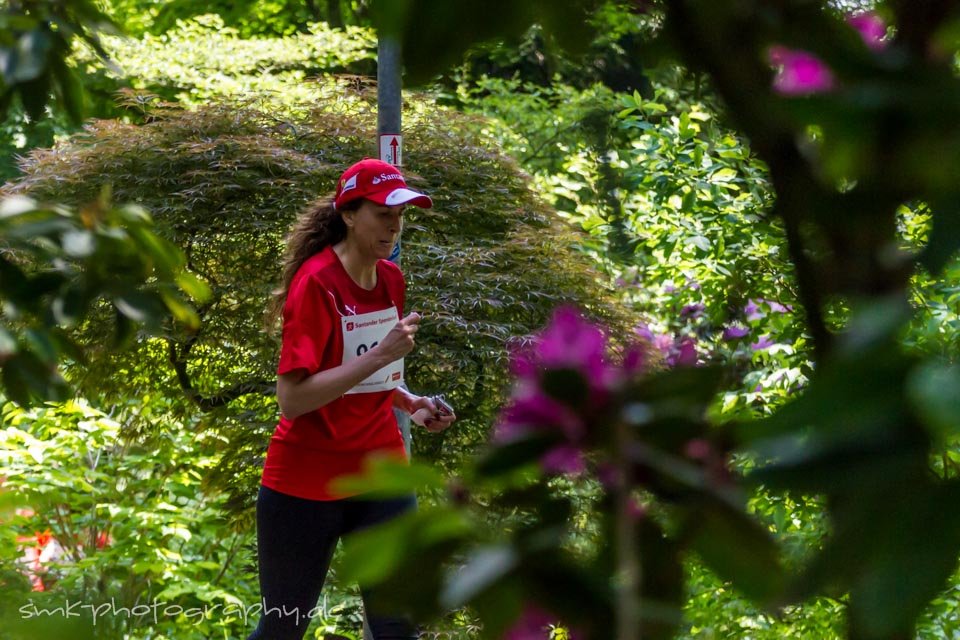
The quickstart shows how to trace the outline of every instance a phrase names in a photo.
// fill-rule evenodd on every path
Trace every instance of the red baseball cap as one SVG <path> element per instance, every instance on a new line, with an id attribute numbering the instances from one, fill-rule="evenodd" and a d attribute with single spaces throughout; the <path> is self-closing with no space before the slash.
<path id="1" fill-rule="evenodd" d="M 334 204 L 336 209 L 340 209 L 346 204 L 359 198 L 365 198 L 381 205 L 392 206 L 404 204 L 412 204 L 421 208 L 432 208 L 432 201 L 430 197 L 422 193 L 409 189 L 399 169 L 388 163 L 375 159 L 367 158 L 354 164 L 342 174 L 337 184 Z"/>

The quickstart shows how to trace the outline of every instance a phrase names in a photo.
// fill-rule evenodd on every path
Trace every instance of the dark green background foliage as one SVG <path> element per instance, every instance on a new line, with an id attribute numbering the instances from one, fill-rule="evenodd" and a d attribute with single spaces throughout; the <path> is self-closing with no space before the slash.
<path id="1" fill-rule="evenodd" d="M 23 164 L 24 177 L 12 190 L 69 202 L 87 202 L 103 184 L 111 184 L 117 199 L 138 203 L 152 211 L 159 229 L 186 251 L 188 269 L 211 283 L 212 302 L 197 307 L 203 324 L 195 334 L 172 328 L 162 339 L 147 340 L 128 353 L 108 353 L 100 349 L 111 323 L 94 318 L 84 326 L 81 339 L 90 352 L 90 364 L 69 373 L 83 395 L 105 405 L 129 403 L 145 393 L 162 393 L 177 413 L 208 411 L 204 424 L 229 436 L 221 477 L 248 504 L 254 494 L 261 456 L 277 415 L 272 396 L 278 339 L 263 332 L 261 317 L 270 292 L 278 283 L 283 235 L 304 203 L 328 191 L 344 167 L 370 153 L 374 122 L 368 102 L 359 99 L 350 108 L 317 106 L 283 120 L 249 106 L 224 104 L 191 111 L 163 110 L 142 127 L 104 120 L 91 123 L 83 135 L 50 151 L 35 151 Z M 414 100 L 416 111 L 406 122 L 407 165 L 412 184 L 431 192 L 437 205 L 431 211 L 411 211 L 404 231 L 402 263 L 410 287 L 407 307 L 424 315 L 418 350 L 406 360 L 410 388 L 421 393 L 446 393 L 461 415 L 458 430 L 416 438 L 415 456 L 452 465 L 484 440 L 507 386 L 507 345 L 542 326 L 555 304 L 574 302 L 617 328 L 629 326 L 587 260 L 574 250 L 578 237 L 554 219 L 513 162 L 491 150 L 469 129 L 470 120 Z"/>
<path id="2" fill-rule="evenodd" d="M 364 0 L 241 0 L 235 1 L 219 0 L 211 2 L 200 0 L 103 0 L 110 14 L 128 33 L 138 36 L 146 32 L 160 34 L 175 29 L 178 21 L 187 20 L 198 15 L 215 13 L 222 16 L 227 25 L 239 31 L 242 37 L 289 35 L 293 33 L 306 31 L 311 23 L 325 22 L 337 28 L 364 22 L 368 3 Z"/>

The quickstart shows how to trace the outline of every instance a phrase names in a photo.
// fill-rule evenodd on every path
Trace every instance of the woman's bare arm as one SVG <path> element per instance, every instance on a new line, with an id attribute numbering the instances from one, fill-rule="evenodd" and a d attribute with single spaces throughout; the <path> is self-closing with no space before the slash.
<path id="1" fill-rule="evenodd" d="M 361 356 L 345 364 L 310 375 L 302 368 L 278 375 L 277 398 L 282 414 L 288 419 L 292 419 L 321 407 L 340 397 L 359 383 L 380 369 L 410 352 L 414 345 L 414 337 L 419 325 L 420 315 L 413 312 L 398 322 L 378 345 Z"/>

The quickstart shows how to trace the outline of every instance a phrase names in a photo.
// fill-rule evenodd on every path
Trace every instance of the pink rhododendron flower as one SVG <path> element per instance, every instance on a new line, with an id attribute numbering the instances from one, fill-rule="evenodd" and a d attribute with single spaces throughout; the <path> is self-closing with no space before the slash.
<path id="1" fill-rule="evenodd" d="M 643 504 L 632 498 L 627 503 L 627 514 L 632 520 L 637 521 L 641 520 L 647 515 L 647 507 Z"/>
<path id="2" fill-rule="evenodd" d="M 827 65 L 814 55 L 806 51 L 776 45 L 769 48 L 768 52 L 770 63 L 779 68 L 773 82 L 773 91 L 786 96 L 803 96 L 832 90 L 835 85 L 833 74 Z"/>
<path id="3" fill-rule="evenodd" d="M 792 307 L 788 305 L 784 305 L 778 302 L 771 300 L 764 300 L 772 312 L 779 313 L 786 313 L 792 311 Z"/>
<path id="4" fill-rule="evenodd" d="M 669 356 L 674 345 L 674 338 L 669 334 L 657 334 L 652 342 L 653 346 L 665 356 Z"/>
<path id="5" fill-rule="evenodd" d="M 517 620 L 504 634 L 501 640 L 549 640 L 550 635 L 549 626 L 552 622 L 551 617 L 543 610 L 535 606 L 527 605 Z"/>
<path id="6" fill-rule="evenodd" d="M 751 344 L 751 349 L 755 351 L 763 350 L 767 349 L 775 344 L 770 338 L 769 335 L 764 335 L 756 342 Z"/>
<path id="7" fill-rule="evenodd" d="M 623 370 L 628 376 L 632 376 L 640 372 L 644 367 L 646 363 L 646 352 L 641 346 L 631 346 L 625 353 L 623 361 Z"/>
<path id="8" fill-rule="evenodd" d="M 689 337 L 685 337 L 680 340 L 676 347 L 675 353 L 666 359 L 671 366 L 691 366 L 697 364 L 697 354 L 695 346 L 695 341 Z"/>
<path id="9" fill-rule="evenodd" d="M 780 313 L 785 313 L 792 312 L 793 308 L 789 305 L 785 305 L 772 300 L 760 299 L 756 300 L 750 299 L 744 308 L 744 312 L 748 321 L 756 320 L 765 317 L 766 313 L 760 305 L 765 305 L 771 312 Z"/>
<path id="10" fill-rule="evenodd" d="M 510 354 L 510 370 L 512 375 L 517 378 L 524 379 L 535 378 L 539 372 L 536 360 L 535 344 L 528 340 L 526 341 L 516 341 L 509 344 Z"/>
<path id="11" fill-rule="evenodd" d="M 583 473 L 586 469 L 586 465 L 581 450 L 573 445 L 562 445 L 549 450 L 540 460 L 540 464 L 545 472 L 557 475 L 563 474 L 576 475 Z"/>
<path id="12" fill-rule="evenodd" d="M 602 379 L 605 368 L 606 339 L 601 329 L 585 320 L 574 307 L 559 307 L 554 313 L 551 322 L 541 336 L 538 348 L 538 353 L 541 364 L 547 368 L 571 368 L 580 371 L 588 381 Z"/>
<path id="13" fill-rule="evenodd" d="M 680 315 L 683 318 L 696 318 L 701 317 L 706 307 L 701 303 L 686 304 L 681 310 Z"/>
<path id="14" fill-rule="evenodd" d="M 684 455 L 689 458 L 696 460 L 704 460 L 709 457 L 712 452 L 712 448 L 709 442 L 702 438 L 695 438 L 688 441 L 684 447 Z"/>
<path id="15" fill-rule="evenodd" d="M 727 341 L 737 340 L 746 336 L 751 332 L 748 328 L 736 325 L 732 325 L 725 328 L 722 335 L 722 338 Z"/>
<path id="16" fill-rule="evenodd" d="M 886 47 L 886 42 L 884 41 L 887 31 L 887 25 L 879 15 L 874 12 L 865 12 L 847 17 L 847 22 L 852 28 L 856 29 L 867 46 L 875 50 L 880 50 Z"/>
<path id="17" fill-rule="evenodd" d="M 539 391 L 535 390 L 528 394 L 517 397 L 504 409 L 495 433 L 495 440 L 503 441 L 533 431 L 557 429 L 570 439 L 578 439 L 584 433 L 584 425 L 580 417 L 569 407 Z"/>
<path id="18" fill-rule="evenodd" d="M 557 623 L 556 618 L 537 606 L 528 604 L 514 624 L 501 636 L 501 640 L 549 640 L 551 636 L 551 626 Z M 572 631 L 566 636 L 571 640 L 579 640 L 580 635 Z"/>
<path id="19" fill-rule="evenodd" d="M 697 356 L 694 338 L 686 337 L 678 339 L 669 334 L 659 334 L 654 337 L 653 346 L 663 354 L 665 363 L 669 366 L 688 366 L 697 364 Z"/>
<path id="20" fill-rule="evenodd" d="M 597 466 L 596 472 L 597 478 L 609 492 L 619 487 L 622 481 L 623 473 L 614 465 L 607 463 L 602 463 Z"/>
<path id="21" fill-rule="evenodd" d="M 652 344 L 654 340 L 654 336 L 648 325 L 644 323 L 639 323 L 634 329 L 635 334 L 641 339 L 648 343 Z"/>

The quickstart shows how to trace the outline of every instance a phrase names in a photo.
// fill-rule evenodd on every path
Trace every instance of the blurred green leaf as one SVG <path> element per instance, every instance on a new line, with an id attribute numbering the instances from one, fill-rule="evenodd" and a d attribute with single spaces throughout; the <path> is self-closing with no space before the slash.
<path id="1" fill-rule="evenodd" d="M 441 596 L 443 606 L 451 609 L 463 607 L 485 592 L 497 587 L 500 583 L 507 579 L 520 563 L 517 551 L 510 545 L 501 544 L 482 548 L 470 553 L 465 563 L 450 578 Z"/>
<path id="2" fill-rule="evenodd" d="M 418 550 L 425 549 L 464 537 L 470 532 L 469 525 L 458 512 L 442 509 L 433 509 L 407 513 L 382 524 L 348 535 L 343 542 L 344 553 L 340 570 L 343 579 L 363 585 L 374 585 L 382 582 L 388 577 L 394 574 L 396 569 Z"/>
<path id="3" fill-rule="evenodd" d="M 929 428 L 943 440 L 951 439 L 960 433 L 960 369 L 955 365 L 948 365 L 935 362 L 926 362 L 913 369 L 906 382 L 906 392 L 913 406 Z"/>
<path id="4" fill-rule="evenodd" d="M 113 303 L 120 312 L 131 320 L 140 323 L 154 322 L 165 314 L 165 306 L 162 299 L 156 294 L 152 292 L 129 291 L 114 298 Z"/>
<path id="5" fill-rule="evenodd" d="M 422 463 L 409 463 L 388 458 L 374 459 L 368 461 L 368 465 L 361 474 L 339 478 L 335 485 L 336 490 L 351 493 L 373 494 L 384 498 L 414 494 L 417 491 L 441 489 L 447 484 L 444 476 L 434 468 Z"/>
<path id="6" fill-rule="evenodd" d="M 637 522 L 638 546 L 641 568 L 641 610 L 644 637 L 654 640 L 668 640 L 676 635 L 677 630 L 683 619 L 682 610 L 684 591 L 684 572 L 680 545 L 666 537 L 660 527 L 650 519 L 642 519 Z"/>
<path id="7" fill-rule="evenodd" d="M 494 476 L 501 475 L 536 462 L 548 451 L 559 443 L 559 435 L 550 433 L 526 435 L 516 440 L 494 444 L 483 454 L 477 464 L 477 472 L 482 476 Z"/>
<path id="8" fill-rule="evenodd" d="M 176 282 L 181 289 L 195 301 L 202 304 L 208 302 L 212 297 L 212 290 L 206 282 L 198 276 L 189 272 L 185 271 L 177 275 Z"/>
<path id="9" fill-rule="evenodd" d="M 710 502 L 699 505 L 688 524 L 692 547 L 706 564 L 750 598 L 760 603 L 772 604 L 780 595 L 786 582 L 786 577 L 780 562 L 780 553 L 770 533 L 745 513 L 735 511 L 722 504 Z"/>

